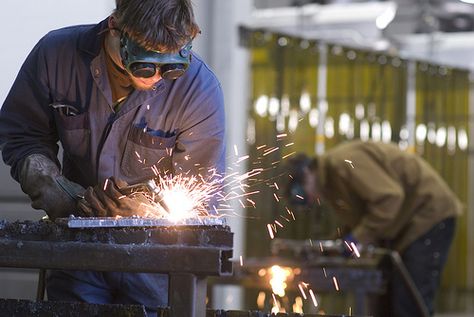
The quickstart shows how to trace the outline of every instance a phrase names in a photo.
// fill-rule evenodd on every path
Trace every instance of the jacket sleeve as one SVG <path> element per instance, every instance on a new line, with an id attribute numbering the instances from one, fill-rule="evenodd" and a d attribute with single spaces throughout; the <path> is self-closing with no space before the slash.
<path id="1" fill-rule="evenodd" d="M 43 48 L 44 38 L 33 49 L 22 66 L 6 99 L 0 111 L 0 143 L 3 159 L 6 164 L 11 166 L 11 173 L 14 179 L 18 180 L 18 175 L 22 160 L 30 154 L 42 154 L 49 158 L 58 165 L 57 154 L 58 148 L 57 143 L 58 139 L 54 123 L 53 114 L 48 108 L 51 103 L 48 73 L 46 58 Z"/>
<path id="2" fill-rule="evenodd" d="M 351 230 L 356 239 L 364 243 L 369 243 L 379 239 L 393 238 L 386 236 L 389 228 L 395 222 L 405 199 L 404 191 L 400 183 L 395 179 L 372 157 L 364 152 L 358 151 L 351 154 L 352 164 L 348 164 L 342 159 L 338 163 L 343 173 L 345 180 L 351 191 L 361 200 L 364 207 L 361 218 L 357 225 Z"/>

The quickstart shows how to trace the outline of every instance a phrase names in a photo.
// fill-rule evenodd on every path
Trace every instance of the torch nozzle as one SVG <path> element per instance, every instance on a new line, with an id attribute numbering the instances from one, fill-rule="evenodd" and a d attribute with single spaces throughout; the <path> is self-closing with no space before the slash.
<path id="1" fill-rule="evenodd" d="M 169 207 L 166 203 L 162 192 L 160 188 L 156 183 L 154 179 L 150 179 L 150 180 L 125 187 L 120 188 L 120 192 L 125 195 L 129 195 L 135 192 L 143 191 L 153 194 L 154 202 L 158 204 L 162 207 L 165 212 L 170 213 Z"/>
<path id="2" fill-rule="evenodd" d="M 146 181 L 146 185 L 149 190 L 155 195 L 154 198 L 155 202 L 159 204 L 167 213 L 171 213 L 170 212 L 169 206 L 165 202 L 163 193 L 159 187 L 156 183 L 154 179 L 153 179 Z"/>

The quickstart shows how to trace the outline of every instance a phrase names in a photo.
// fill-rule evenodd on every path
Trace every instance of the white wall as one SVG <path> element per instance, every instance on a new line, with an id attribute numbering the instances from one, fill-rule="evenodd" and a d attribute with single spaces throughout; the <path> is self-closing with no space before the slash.
<path id="1" fill-rule="evenodd" d="M 0 58 L 2 62 L 2 74 L 0 78 L 0 100 L 2 104 L 20 67 L 30 50 L 42 36 L 51 30 L 66 26 L 77 24 L 85 24 L 98 22 L 108 16 L 115 6 L 115 0 L 40 0 L 2 0 L 2 10 L 0 10 L 0 37 L 1 41 Z"/>

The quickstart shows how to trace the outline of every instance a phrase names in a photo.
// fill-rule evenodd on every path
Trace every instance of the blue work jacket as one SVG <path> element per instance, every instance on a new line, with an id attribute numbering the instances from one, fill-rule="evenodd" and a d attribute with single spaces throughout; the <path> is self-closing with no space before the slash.
<path id="1" fill-rule="evenodd" d="M 85 25 L 68 27 L 50 32 L 39 41 L 25 61 L 0 111 L 0 141 L 4 161 L 12 167 L 11 174 L 17 180 L 22 160 L 28 155 L 37 153 L 45 155 L 58 163 L 58 140 L 63 147 L 62 170 L 67 178 L 85 187 L 94 185 L 113 175 L 132 184 L 154 175 L 153 166 L 162 171 L 208 175 L 208 170 L 214 169 L 223 174 L 225 153 L 224 138 L 225 117 L 222 90 L 219 81 L 202 60 L 194 54 L 189 68 L 183 76 L 175 80 L 160 79 L 153 90 L 145 91 L 134 90 L 124 102 L 118 112 L 114 112 L 111 89 L 108 78 L 103 42 L 107 25 L 107 19 L 96 25 Z"/>

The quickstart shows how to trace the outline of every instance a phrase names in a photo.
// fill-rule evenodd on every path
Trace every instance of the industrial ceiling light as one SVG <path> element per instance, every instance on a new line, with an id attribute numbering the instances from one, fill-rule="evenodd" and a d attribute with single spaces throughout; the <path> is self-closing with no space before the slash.
<path id="1" fill-rule="evenodd" d="M 254 108 L 256 113 L 261 117 L 265 117 L 267 115 L 269 99 L 268 96 L 264 95 L 260 95 L 255 102 Z"/>
<path id="2" fill-rule="evenodd" d="M 300 108 L 304 114 L 310 111 L 311 107 L 311 99 L 310 95 L 307 91 L 303 91 L 303 93 L 302 93 L 299 101 L 300 105 Z"/>
<path id="3" fill-rule="evenodd" d="M 384 120 L 382 123 L 381 128 L 382 126 L 382 140 L 384 143 L 388 143 L 391 142 L 392 136 L 392 130 L 390 122 L 388 120 Z"/>
<path id="4" fill-rule="evenodd" d="M 271 97 L 269 100 L 268 105 L 268 112 L 271 117 L 274 117 L 279 113 L 280 109 L 280 103 L 279 99 L 275 97 Z"/>

